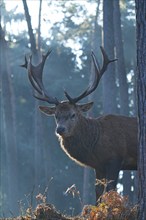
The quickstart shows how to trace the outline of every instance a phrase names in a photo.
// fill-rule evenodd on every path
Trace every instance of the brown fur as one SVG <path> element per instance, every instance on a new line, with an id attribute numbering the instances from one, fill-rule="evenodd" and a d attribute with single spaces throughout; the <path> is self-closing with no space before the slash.
<path id="1" fill-rule="evenodd" d="M 93 119 L 85 118 L 82 114 L 82 112 L 86 112 L 93 106 L 93 102 L 82 104 L 76 104 L 81 100 L 90 94 L 96 89 L 103 74 L 106 70 L 109 64 L 110 63 L 115 61 L 117 59 L 110 60 L 107 55 L 103 47 L 100 47 L 103 58 L 103 66 L 100 68 L 94 53 L 92 51 L 91 55 L 95 70 L 95 77 L 93 82 L 88 86 L 86 90 L 77 97 L 73 98 L 65 91 L 65 95 L 68 100 L 60 102 L 55 98 L 49 95 L 44 88 L 42 77 L 43 69 L 45 61 L 51 52 L 49 49 L 46 54 L 42 56 L 42 61 L 37 66 L 33 66 L 31 62 L 32 57 L 31 56 L 28 62 L 25 56 L 25 64 L 21 66 L 28 69 L 28 73 L 29 79 L 33 87 L 38 94 L 34 96 L 40 100 L 45 101 L 56 106 L 51 107 L 41 106 L 39 107 L 42 112 L 48 115 L 54 115 L 57 124 L 56 133 L 59 137 L 62 148 L 69 157 L 79 163 L 94 168 L 96 172 L 96 178 L 99 179 L 105 178 L 108 180 L 113 180 L 113 182 L 109 185 L 107 190 L 115 188 L 119 172 L 122 169 L 136 169 L 137 165 L 137 122 L 136 118 L 131 118 L 124 116 L 109 115 Z M 103 189 L 99 189 L 99 186 L 96 190 L 97 199 L 101 194 Z"/>
<path id="2" fill-rule="evenodd" d="M 122 159 L 121 170 L 135 170 L 137 167 L 137 122 L 136 118 L 114 115 L 108 115 L 106 116 L 100 117 L 96 119 L 92 119 L 83 117 L 80 118 L 77 129 L 75 131 L 73 136 L 65 138 L 66 137 L 59 137 L 62 149 L 65 151 L 70 158 L 81 164 L 89 166 L 96 169 L 98 167 L 104 167 L 105 161 L 107 162 L 115 157 L 119 157 Z"/>
<path id="3" fill-rule="evenodd" d="M 113 182 L 109 184 L 107 190 L 114 189 L 116 186 L 118 175 L 120 170 L 137 170 L 137 119 L 133 117 L 129 117 L 118 115 L 108 115 L 96 118 L 87 118 L 82 115 L 82 112 L 88 111 L 91 107 L 93 103 L 89 103 L 81 105 L 73 105 L 68 102 L 61 102 L 58 106 L 54 107 L 40 107 L 40 110 L 49 115 L 55 114 L 57 127 L 63 127 L 65 131 L 61 134 L 58 134 L 61 147 L 70 158 L 81 165 L 89 166 L 95 169 L 96 173 L 96 178 L 101 179 L 105 178 L 109 180 L 113 180 Z M 96 192 L 97 200 L 102 193 L 103 189 L 98 186 L 96 188 Z M 74 114 L 76 115 L 72 120 L 72 117 Z M 57 128 L 55 133 L 58 133 Z"/>

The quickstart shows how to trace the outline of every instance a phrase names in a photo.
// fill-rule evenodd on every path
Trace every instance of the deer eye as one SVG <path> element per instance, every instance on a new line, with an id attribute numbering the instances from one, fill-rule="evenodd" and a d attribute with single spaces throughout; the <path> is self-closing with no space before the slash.
<path id="1" fill-rule="evenodd" d="M 76 115 L 75 114 L 74 112 L 71 116 L 71 119 L 74 119 Z"/>

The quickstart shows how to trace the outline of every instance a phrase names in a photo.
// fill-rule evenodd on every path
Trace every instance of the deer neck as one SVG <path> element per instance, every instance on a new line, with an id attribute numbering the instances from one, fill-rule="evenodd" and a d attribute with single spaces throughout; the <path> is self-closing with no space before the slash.
<path id="1" fill-rule="evenodd" d="M 92 167 L 95 166 L 92 164 L 87 164 L 87 163 L 89 155 L 90 153 L 92 157 L 94 157 L 94 155 L 93 153 L 95 145 L 95 142 L 98 142 L 99 136 L 99 131 L 96 120 L 94 119 L 86 118 L 83 116 L 81 116 L 79 120 L 79 122 L 76 129 L 75 130 L 73 135 L 69 137 L 60 138 L 60 141 L 62 149 L 64 150 L 69 157 L 82 165 L 84 164 L 88 165 Z M 93 159 L 92 161 L 94 164 L 94 158 Z"/>

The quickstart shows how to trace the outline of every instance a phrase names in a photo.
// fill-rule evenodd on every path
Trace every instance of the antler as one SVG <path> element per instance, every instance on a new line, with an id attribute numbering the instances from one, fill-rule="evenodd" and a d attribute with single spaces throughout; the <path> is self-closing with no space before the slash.
<path id="1" fill-rule="evenodd" d="M 45 55 L 42 55 L 42 59 L 41 63 L 36 66 L 33 66 L 31 60 L 32 62 L 32 56 L 29 57 L 29 62 L 26 57 L 25 55 L 25 63 L 22 65 L 20 65 L 28 70 L 28 76 L 31 84 L 35 90 L 39 95 L 35 95 L 34 93 L 34 97 L 40 100 L 48 102 L 49 104 L 53 104 L 57 105 L 60 103 L 59 102 L 56 97 L 51 97 L 53 96 L 48 95 L 44 87 L 44 85 L 42 79 L 44 65 L 47 58 L 50 55 L 51 51 L 50 49 Z M 90 85 L 89 85 L 87 89 L 77 97 L 73 98 L 65 91 L 65 95 L 69 101 L 70 103 L 74 104 L 78 102 L 80 100 L 84 98 L 90 94 L 96 89 L 103 74 L 106 70 L 108 66 L 108 64 L 117 60 L 117 59 L 110 60 L 107 55 L 103 47 L 100 47 L 102 53 L 103 59 L 103 64 L 101 69 L 95 55 L 92 50 L 92 52 L 91 55 L 95 70 L 95 77 L 93 83 Z"/>
<path id="2" fill-rule="evenodd" d="M 42 61 L 37 66 L 33 66 L 31 60 L 32 62 L 32 56 L 29 57 L 29 61 L 27 61 L 26 55 L 25 58 L 25 64 L 21 65 L 23 67 L 27 69 L 28 71 L 28 76 L 31 84 L 37 93 L 39 93 L 39 95 L 35 95 L 34 93 L 34 97 L 40 100 L 48 102 L 49 104 L 53 104 L 58 105 L 59 103 L 59 102 L 56 97 L 51 97 L 53 96 L 48 95 L 44 87 L 42 79 L 44 65 L 47 57 L 50 55 L 51 51 L 50 49 L 45 55 L 42 55 Z"/>
<path id="3" fill-rule="evenodd" d="M 80 100 L 84 98 L 90 94 L 96 89 L 103 74 L 106 70 L 108 66 L 108 64 L 117 60 L 117 59 L 110 60 L 107 55 L 104 49 L 102 48 L 104 47 L 100 47 L 102 53 L 103 59 L 103 63 L 102 68 L 100 68 L 99 64 L 93 51 L 92 52 L 91 54 L 95 70 L 95 78 L 92 84 L 88 86 L 88 88 L 82 93 L 77 97 L 73 98 L 71 98 L 71 97 L 65 90 L 65 95 L 69 101 L 69 102 L 74 104 L 78 102 Z"/>

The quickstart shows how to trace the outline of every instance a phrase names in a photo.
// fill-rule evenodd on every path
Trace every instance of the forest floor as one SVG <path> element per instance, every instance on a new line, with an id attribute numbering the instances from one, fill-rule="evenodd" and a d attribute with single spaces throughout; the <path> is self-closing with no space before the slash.
<path id="1" fill-rule="evenodd" d="M 101 196 L 100 201 L 97 206 L 88 205 L 84 206 L 82 212 L 79 216 L 71 217 L 64 215 L 60 212 L 56 210 L 56 208 L 51 204 L 47 204 L 44 200 L 42 203 L 38 204 L 34 211 L 30 206 L 27 210 L 26 209 L 25 215 L 14 218 L 0 218 L 0 220 L 116 220 L 136 220 L 137 218 L 138 206 L 136 205 L 134 206 L 130 205 L 129 200 L 128 202 L 128 197 L 124 197 L 119 194 L 115 191 L 111 191 L 106 193 Z"/>

